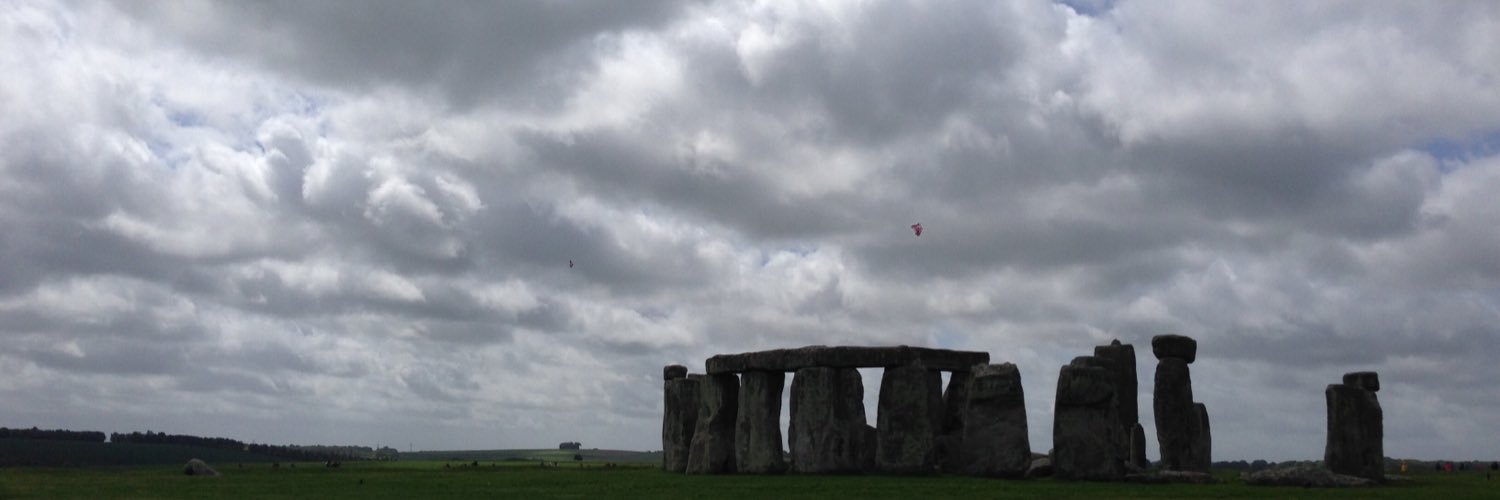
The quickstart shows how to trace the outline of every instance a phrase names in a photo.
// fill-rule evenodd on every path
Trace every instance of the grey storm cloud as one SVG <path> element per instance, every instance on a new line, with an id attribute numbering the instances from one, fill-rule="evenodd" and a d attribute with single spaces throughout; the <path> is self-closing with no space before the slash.
<path id="1" fill-rule="evenodd" d="M 148 428 L 265 442 L 371 444 L 406 440 L 417 448 L 540 447 L 571 440 L 602 448 L 657 449 L 661 365 L 681 362 L 698 371 L 710 354 L 817 344 L 905 344 L 984 350 L 1024 371 L 1034 447 L 1050 444 L 1051 387 L 1061 364 L 1115 338 L 1137 345 L 1143 398 L 1150 398 L 1150 336 L 1178 332 L 1200 340 L 1194 391 L 1214 416 L 1216 458 L 1306 459 L 1321 453 L 1323 386 L 1356 369 L 1381 372 L 1389 455 L 1434 458 L 1494 458 L 1500 448 L 1471 436 L 1499 425 L 1500 403 L 1486 385 L 1500 374 L 1486 356 L 1500 340 L 1500 204 L 1500 102 L 1499 7 L 1483 2 L 871 2 L 168 2 L 132 4 L 25 0 L 0 7 L 0 295 L 0 424 L 127 431 Z M 879 373 L 866 372 L 867 404 L 874 403 Z"/>

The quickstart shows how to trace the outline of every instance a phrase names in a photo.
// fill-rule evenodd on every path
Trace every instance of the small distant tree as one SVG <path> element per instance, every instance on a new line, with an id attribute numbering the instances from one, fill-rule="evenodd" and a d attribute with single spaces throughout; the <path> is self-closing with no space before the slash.
<path id="1" fill-rule="evenodd" d="M 583 456 L 579 453 L 575 453 L 574 457 L 572 458 L 576 461 L 581 461 L 583 460 Z"/>

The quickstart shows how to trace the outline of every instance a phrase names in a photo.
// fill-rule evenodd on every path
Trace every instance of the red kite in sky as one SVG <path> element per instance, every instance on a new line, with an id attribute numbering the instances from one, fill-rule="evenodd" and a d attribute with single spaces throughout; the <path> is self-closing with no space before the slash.
<path id="1" fill-rule="evenodd" d="M 914 232 L 917 237 L 921 236 L 923 229 L 922 225 L 919 223 L 910 226 L 914 231 Z"/>

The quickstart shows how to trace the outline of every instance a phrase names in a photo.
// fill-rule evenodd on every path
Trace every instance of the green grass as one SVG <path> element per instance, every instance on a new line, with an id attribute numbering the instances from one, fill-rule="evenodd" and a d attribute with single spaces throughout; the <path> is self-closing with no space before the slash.
<path id="1" fill-rule="evenodd" d="M 607 469 L 597 462 L 561 463 L 560 467 L 539 468 L 535 463 L 514 462 L 447 468 L 440 461 L 404 462 L 346 462 L 342 468 L 330 469 L 309 462 L 273 470 L 266 464 L 248 464 L 242 469 L 234 465 L 214 464 L 224 475 L 216 478 L 183 477 L 179 466 L 70 468 L 0 468 L 0 498 L 473 498 L 1009 498 L 1465 498 L 1500 497 L 1500 478 L 1487 482 L 1483 473 L 1447 474 L 1413 474 L 1413 481 L 1384 487 L 1335 490 L 1253 487 L 1234 481 L 1216 485 L 1147 485 L 1116 483 L 1079 483 L 1048 480 L 1014 481 L 953 477 L 819 476 L 688 476 L 663 472 L 648 464 L 629 464 Z"/>

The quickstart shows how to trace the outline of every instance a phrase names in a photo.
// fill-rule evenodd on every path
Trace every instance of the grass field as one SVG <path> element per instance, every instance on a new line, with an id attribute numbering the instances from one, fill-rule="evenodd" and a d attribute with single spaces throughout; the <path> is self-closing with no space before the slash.
<path id="1" fill-rule="evenodd" d="M 483 463 L 478 467 L 446 467 L 443 461 L 404 461 L 396 462 L 349 462 L 334 470 L 310 463 L 273 469 L 267 464 L 215 465 L 224 475 L 213 479 L 182 476 L 179 466 L 0 469 L 0 499 L 62 498 L 757 498 L 1224 498 L 1243 497 L 1280 498 L 1500 498 L 1500 478 L 1487 482 L 1483 473 L 1449 474 L 1415 474 L 1412 481 L 1385 487 L 1333 490 L 1251 487 L 1234 480 L 1218 485 L 1148 485 L 1113 483 L 1082 483 L 1047 480 L 1013 481 L 953 477 L 815 476 L 688 476 L 662 472 L 650 464 L 638 463 L 609 468 L 598 462 L 563 463 L 558 467 L 538 467 L 536 463 L 512 462 Z"/>

